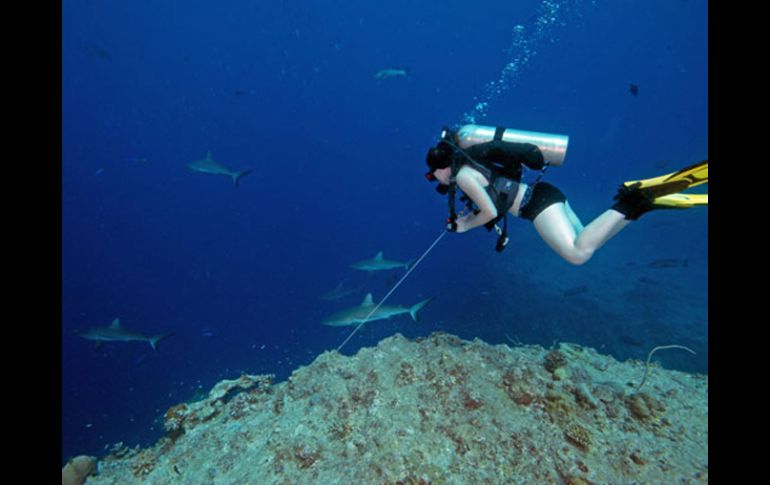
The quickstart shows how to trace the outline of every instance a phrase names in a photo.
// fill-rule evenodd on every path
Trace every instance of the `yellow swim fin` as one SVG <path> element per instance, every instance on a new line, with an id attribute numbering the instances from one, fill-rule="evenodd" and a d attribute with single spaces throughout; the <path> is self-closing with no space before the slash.
<path id="1" fill-rule="evenodd" d="M 611 207 L 624 215 L 629 220 L 637 220 L 642 214 L 655 209 L 684 209 L 697 206 L 708 206 L 708 194 L 685 194 L 680 192 L 685 190 L 708 182 L 708 159 L 672 173 L 648 179 L 624 182 L 619 188 L 618 192 L 614 199 L 618 202 Z"/>
<path id="2" fill-rule="evenodd" d="M 690 194 L 674 193 L 654 199 L 653 203 L 656 208 L 665 209 L 685 209 L 696 206 L 708 206 L 708 194 Z"/>
<path id="3" fill-rule="evenodd" d="M 639 189 L 648 197 L 656 199 L 656 204 L 658 198 L 679 192 L 708 182 L 708 159 L 680 170 L 672 173 L 648 179 L 624 182 L 623 185 L 630 189 Z M 664 203 L 669 202 L 674 204 L 674 201 L 664 201 Z M 707 205 L 707 197 L 706 204 L 695 204 L 698 205 Z"/>

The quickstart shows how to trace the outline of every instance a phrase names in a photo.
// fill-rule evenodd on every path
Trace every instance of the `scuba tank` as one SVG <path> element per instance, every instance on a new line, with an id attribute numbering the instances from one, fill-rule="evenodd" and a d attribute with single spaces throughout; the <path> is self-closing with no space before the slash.
<path id="1" fill-rule="evenodd" d="M 527 143 L 537 146 L 541 152 L 546 163 L 558 166 L 563 165 L 569 141 L 569 137 L 565 135 L 551 134 L 498 127 L 494 127 L 469 124 L 459 128 L 456 134 L 457 145 L 463 149 L 478 144 L 498 140 L 517 143 Z"/>

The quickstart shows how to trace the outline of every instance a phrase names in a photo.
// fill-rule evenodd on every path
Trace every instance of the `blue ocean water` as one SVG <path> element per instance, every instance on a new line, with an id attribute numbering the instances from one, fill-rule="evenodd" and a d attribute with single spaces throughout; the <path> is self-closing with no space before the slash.
<path id="1" fill-rule="evenodd" d="M 570 135 L 566 164 L 549 169 L 544 179 L 562 189 L 585 224 L 609 207 L 619 182 L 670 172 L 708 157 L 708 2 L 690 0 L 623 2 L 576 0 L 351 2 L 140 0 L 129 2 L 64 0 L 62 14 L 62 459 L 81 453 L 103 455 L 112 443 L 151 445 L 163 434 L 161 416 L 169 406 L 198 397 L 221 379 L 270 372 L 279 380 L 341 343 L 353 328 L 323 326 L 319 322 L 334 311 L 359 304 L 368 291 L 378 300 L 401 278 L 404 269 L 369 275 L 348 266 L 383 250 L 385 257 L 404 261 L 419 257 L 442 232 L 448 204 L 424 179 L 424 156 L 444 125 L 457 125 L 473 116 L 478 123 Z M 407 317 L 366 325 L 341 350 L 347 355 L 397 332 L 411 338 L 441 331 L 497 343 L 553 344 L 566 341 L 592 346 L 619 359 L 644 359 L 654 345 L 681 344 L 696 350 L 696 355 L 673 350 L 654 355 L 663 366 L 688 372 L 708 372 L 708 208 L 655 212 L 624 229 L 583 266 L 570 266 L 549 249 L 526 220 L 509 220 L 510 245 L 501 255 L 494 251 L 495 236 L 482 229 L 444 237 L 387 301 L 407 305 L 435 296 L 417 324 Z M 109 325 L 115 317 L 128 329 L 148 335 L 174 333 L 154 350 L 146 342 L 108 343 L 99 348 L 76 333 L 89 327 Z M 186 165 L 208 153 L 230 167 L 253 170 L 236 187 L 224 176 L 189 172 Z M 341 282 L 360 291 L 334 302 L 318 298 Z M 375 79 L 374 74 L 385 67 L 409 67 L 407 77 Z"/>

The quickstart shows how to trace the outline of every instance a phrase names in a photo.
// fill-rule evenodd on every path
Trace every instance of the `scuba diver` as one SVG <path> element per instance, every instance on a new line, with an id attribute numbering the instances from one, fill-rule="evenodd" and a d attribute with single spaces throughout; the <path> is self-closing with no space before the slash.
<path id="1" fill-rule="evenodd" d="M 695 206 L 708 206 L 708 194 L 682 194 L 683 190 L 708 182 L 708 160 L 673 173 L 649 179 L 623 182 L 614 198 L 614 204 L 585 227 L 572 209 L 562 191 L 553 185 L 539 180 L 549 166 L 563 164 L 568 142 L 567 136 L 476 125 L 465 125 L 454 131 L 444 127 L 439 143 L 429 150 L 426 159 L 429 170 L 425 175 L 429 181 L 438 181 L 437 192 L 449 195 L 449 215 L 446 230 L 462 233 L 482 225 L 498 234 L 496 250 L 501 252 L 507 245 L 507 213 L 532 221 L 541 238 L 557 253 L 571 264 L 581 265 L 587 262 L 599 248 L 631 222 L 647 212 L 657 209 L 684 209 Z M 522 182 L 522 166 L 541 171 L 532 185 Z M 461 198 L 469 212 L 455 211 L 455 196 L 458 187 L 464 194 Z M 497 223 L 503 219 L 503 228 Z"/>

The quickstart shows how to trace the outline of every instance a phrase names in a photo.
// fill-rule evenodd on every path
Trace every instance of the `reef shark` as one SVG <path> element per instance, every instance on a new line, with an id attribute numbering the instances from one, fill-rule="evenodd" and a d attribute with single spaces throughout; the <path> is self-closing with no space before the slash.
<path id="1" fill-rule="evenodd" d="M 364 270 L 369 272 L 387 270 L 404 267 L 408 270 L 414 260 L 406 262 L 402 262 L 394 260 L 383 259 L 383 251 L 379 251 L 372 259 L 367 259 L 355 262 L 350 265 L 351 268 L 360 270 Z"/>
<path id="2" fill-rule="evenodd" d="M 409 72 L 409 68 L 386 68 L 380 70 L 374 74 L 374 78 L 379 79 L 387 79 L 401 77 L 406 77 Z"/>
<path id="3" fill-rule="evenodd" d="M 80 337 L 97 342 L 97 348 L 104 342 L 120 342 L 147 341 L 155 351 L 157 342 L 174 334 L 171 333 L 148 337 L 140 333 L 127 330 L 121 326 L 118 318 L 115 318 L 110 326 L 100 327 L 92 327 L 82 332 L 78 333 Z"/>
<path id="4" fill-rule="evenodd" d="M 225 175 L 231 177 L 235 186 L 238 187 L 239 185 L 240 178 L 252 172 L 251 170 L 237 171 L 230 168 L 212 159 L 210 150 L 208 151 L 205 159 L 197 160 L 188 164 L 188 168 L 192 171 L 210 174 Z"/>
<path id="5" fill-rule="evenodd" d="M 368 293 L 360 305 L 339 311 L 323 320 L 322 324 L 330 326 L 349 326 L 356 325 L 365 321 L 369 323 L 374 321 L 388 319 L 392 317 L 408 313 L 414 321 L 418 321 L 418 312 L 433 299 L 431 298 L 422 301 L 410 307 L 382 305 L 366 320 L 367 315 L 369 315 L 375 306 L 372 298 L 372 294 Z"/>

